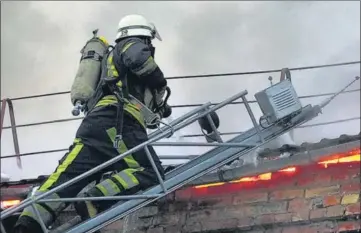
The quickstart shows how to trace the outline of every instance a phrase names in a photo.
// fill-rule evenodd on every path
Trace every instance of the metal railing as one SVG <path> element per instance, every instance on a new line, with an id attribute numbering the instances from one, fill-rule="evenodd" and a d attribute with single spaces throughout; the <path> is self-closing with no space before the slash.
<path id="1" fill-rule="evenodd" d="M 206 146 L 229 147 L 249 147 L 254 145 L 241 145 L 238 143 L 203 143 L 181 142 L 164 142 L 154 143 L 157 141 L 170 135 L 174 132 L 191 124 L 198 120 L 199 118 L 204 117 L 217 110 L 223 107 L 229 103 L 239 98 L 241 98 L 247 103 L 245 96 L 248 91 L 243 91 L 222 102 L 217 105 L 210 108 L 211 103 L 207 103 L 195 109 L 171 122 L 169 126 L 165 126 L 149 135 L 149 140 L 106 162 L 69 181 L 47 192 L 22 201 L 19 205 L 12 207 L 3 211 L 0 218 L 3 219 L 20 210 L 28 206 L 32 206 L 37 215 L 40 220 L 41 225 L 44 232 L 48 232 L 46 227 L 35 207 L 35 203 L 49 202 L 60 202 L 64 201 L 67 202 L 97 200 L 120 200 L 137 198 L 138 199 L 147 199 L 157 197 L 160 195 L 143 196 L 145 195 L 137 195 L 117 197 L 105 197 L 87 198 L 83 197 L 73 198 L 47 199 L 43 199 L 50 195 L 71 185 L 115 163 L 122 159 L 126 156 L 139 150 L 144 149 L 151 164 L 154 171 L 157 175 L 158 180 L 163 189 L 164 194 L 168 192 L 164 185 L 164 180 L 162 179 L 160 174 L 149 151 L 148 146 L 152 145 L 165 146 Z M 252 119 L 254 116 L 251 109 L 246 108 Z M 209 116 L 210 125 L 215 124 Z"/>
<path id="2" fill-rule="evenodd" d="M 81 175 L 76 177 L 45 193 L 27 199 L 23 201 L 18 205 L 3 211 L 0 218 L 2 220 L 14 213 L 28 206 L 32 206 L 40 222 L 42 228 L 45 233 L 49 232 L 40 216 L 39 212 L 35 207 L 35 203 L 54 202 L 96 201 L 140 199 L 154 199 L 168 193 L 168 191 L 151 155 L 147 146 L 205 146 L 228 147 L 226 148 L 234 147 L 251 148 L 257 146 L 254 144 L 242 144 L 238 143 L 224 142 L 216 128 L 210 114 L 215 111 L 240 98 L 241 98 L 251 119 L 257 134 L 261 143 L 265 142 L 252 110 L 246 97 L 247 91 L 245 90 L 229 98 L 224 101 L 213 106 L 210 102 L 206 103 L 171 122 L 169 125 L 165 126 L 149 135 L 149 140 L 106 162 L 88 171 Z M 124 157 L 142 149 L 144 149 L 154 171 L 157 176 L 159 183 L 163 190 L 163 194 L 147 195 L 132 195 L 117 197 L 80 197 L 72 198 L 46 199 L 46 197 L 75 183 L 115 163 L 124 158 Z M 208 120 L 215 132 L 217 137 L 217 143 L 203 143 L 181 142 L 155 142 L 161 139 L 173 134 L 174 132 L 187 126 L 195 122 L 202 117 L 207 117 Z M 7 100 L 2 101 L 2 112 L 1 125 L 2 127 L 6 104 L 8 102 L 12 128 L 13 130 L 14 144 L 18 148 L 16 153 L 20 155 L 15 124 L 15 120 L 12 102 Z M 173 174 L 183 172 L 198 161 L 196 157 L 194 160 L 181 166 L 175 170 L 171 172 Z M 1 230 L 5 233 L 2 223 L 1 224 Z"/>

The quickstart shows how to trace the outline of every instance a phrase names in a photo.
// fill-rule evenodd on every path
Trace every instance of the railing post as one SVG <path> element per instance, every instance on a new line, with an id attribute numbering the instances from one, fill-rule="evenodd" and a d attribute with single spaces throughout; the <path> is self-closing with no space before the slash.
<path id="1" fill-rule="evenodd" d="M 0 138 L 1 138 L 3 126 L 4 118 L 6 109 L 6 105 L 7 103 L 6 99 L 2 99 L 4 100 L 1 100 L 1 112 L 0 127 Z"/>
<path id="2" fill-rule="evenodd" d="M 9 109 L 9 113 L 11 126 L 12 131 L 13 139 L 15 154 L 17 157 L 17 164 L 19 168 L 22 168 L 21 158 L 20 155 L 20 151 L 17 133 L 16 126 L 14 110 L 13 105 L 11 99 L 7 98 L 1 101 L 2 105 L 1 112 L 1 123 L 0 135 L 1 137 L 3 126 L 3 122 L 5 114 L 6 109 L 6 105 L 8 105 Z"/>

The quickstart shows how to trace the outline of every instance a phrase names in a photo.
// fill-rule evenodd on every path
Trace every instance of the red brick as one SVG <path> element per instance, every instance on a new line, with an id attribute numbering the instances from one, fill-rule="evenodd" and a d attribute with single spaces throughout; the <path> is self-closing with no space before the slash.
<path id="1" fill-rule="evenodd" d="M 324 218 L 326 216 L 327 210 L 326 208 L 321 208 L 323 209 L 319 209 L 311 210 L 310 213 L 310 217 L 311 221 L 313 219 L 317 219 Z"/>
<path id="2" fill-rule="evenodd" d="M 287 223 L 292 221 L 292 214 L 290 213 L 286 213 L 282 214 L 275 214 L 274 217 L 276 223 Z"/>
<path id="3" fill-rule="evenodd" d="M 185 200 L 189 200 L 191 198 L 192 194 L 192 190 L 190 188 L 186 188 L 184 189 L 180 189 L 176 191 L 175 192 L 175 199 L 176 201 Z"/>
<path id="4" fill-rule="evenodd" d="M 246 203 L 263 202 L 267 201 L 268 199 L 268 193 L 266 192 L 248 192 L 244 193 L 241 193 L 238 195 L 234 197 L 233 203 L 236 205 Z"/>
<path id="5" fill-rule="evenodd" d="M 190 221 L 188 219 L 183 227 L 182 232 L 192 233 L 195 232 L 201 232 L 202 229 L 201 224 L 200 222 L 196 221 Z"/>
<path id="6" fill-rule="evenodd" d="M 252 218 L 248 217 L 241 217 L 243 218 L 239 218 L 238 221 L 238 228 L 244 229 L 248 229 L 250 227 L 254 225 L 253 220 Z"/>
<path id="7" fill-rule="evenodd" d="M 332 206 L 327 208 L 327 211 L 326 216 L 329 217 L 334 217 L 343 216 L 345 209 L 346 208 L 340 205 L 335 205 L 337 206 Z"/>
<path id="8" fill-rule="evenodd" d="M 307 189 L 305 195 L 306 198 L 316 197 L 317 196 L 334 195 L 339 193 L 339 186 L 337 185 L 333 186 L 323 187 Z"/>
<path id="9" fill-rule="evenodd" d="M 202 227 L 202 231 L 222 230 L 234 229 L 238 227 L 238 220 L 236 219 L 224 219 L 226 220 L 218 221 L 202 221 L 201 223 Z"/>
<path id="10" fill-rule="evenodd" d="M 213 220 L 220 221 L 224 219 L 240 218 L 244 216 L 245 216 L 245 210 L 242 208 L 230 207 L 226 207 L 228 208 L 207 209 L 203 209 L 189 212 L 188 215 L 187 222 L 188 220 L 193 221 L 197 221 L 201 222 L 204 220 Z"/>
<path id="11" fill-rule="evenodd" d="M 332 177 L 329 173 L 329 172 L 327 173 L 322 173 L 318 174 L 315 176 L 315 180 L 314 182 L 315 184 L 326 185 L 330 183 L 332 178 Z"/>
<path id="12" fill-rule="evenodd" d="M 260 225 L 273 224 L 275 222 L 275 218 L 273 214 L 268 214 L 264 215 L 261 215 L 256 217 L 254 221 L 255 225 Z"/>
<path id="13" fill-rule="evenodd" d="M 342 173 L 333 174 L 332 179 L 332 181 L 337 182 L 347 181 L 346 182 L 350 179 L 350 176 L 349 175 L 342 172 Z"/>
<path id="14" fill-rule="evenodd" d="M 337 232 L 341 232 L 348 231 L 357 230 L 361 229 L 361 222 L 359 221 L 349 221 L 345 222 L 340 222 L 338 223 Z"/>
<path id="15" fill-rule="evenodd" d="M 342 205 L 346 205 L 353 204 L 359 202 L 359 198 L 360 194 L 347 194 L 343 196 L 341 202 Z"/>
<path id="16" fill-rule="evenodd" d="M 301 177 L 297 179 L 296 185 L 299 186 L 303 186 L 301 187 L 308 186 L 314 185 L 315 180 L 314 176 L 303 176 L 305 177 Z"/>
<path id="17" fill-rule="evenodd" d="M 281 190 L 275 191 L 270 193 L 270 200 L 279 200 L 292 199 L 298 197 L 303 197 L 305 191 L 302 189 L 295 189 L 293 190 Z"/>
<path id="18" fill-rule="evenodd" d="M 301 210 L 294 211 L 292 214 L 292 222 L 306 221 L 309 220 L 309 213 L 310 213 L 309 209 L 299 209 Z"/>
<path id="19" fill-rule="evenodd" d="M 261 203 L 258 205 L 246 206 L 243 208 L 242 208 L 247 216 L 254 217 L 265 214 L 271 214 L 286 213 L 287 211 L 287 202 L 270 202 L 268 203 Z"/>
<path id="20" fill-rule="evenodd" d="M 233 204 L 232 201 L 232 196 L 228 195 L 227 196 L 223 196 L 210 198 L 206 198 L 198 200 L 197 207 L 214 207 L 229 206 Z"/>
<path id="21" fill-rule="evenodd" d="M 298 211 L 302 209 L 310 209 L 310 203 L 306 200 L 302 198 L 297 198 L 290 201 L 289 200 L 288 212 L 294 212 Z"/>
<path id="22" fill-rule="evenodd" d="M 329 196 L 325 196 L 323 199 L 323 206 L 326 207 L 332 206 L 340 204 L 341 197 L 338 195 L 331 195 Z"/>
<path id="23" fill-rule="evenodd" d="M 348 194 L 359 193 L 361 192 L 361 185 L 358 181 L 357 183 L 346 184 L 341 186 L 341 190 L 340 190 L 342 195 Z"/>
<path id="24" fill-rule="evenodd" d="M 360 214 L 360 207 L 361 203 L 354 203 L 356 204 L 347 205 L 346 208 L 345 214 L 348 215 L 353 215 Z"/>
<path id="25" fill-rule="evenodd" d="M 166 225 L 170 225 L 183 224 L 185 221 L 186 217 L 186 213 L 184 212 L 178 211 L 180 212 L 170 213 L 164 214 L 155 216 L 153 220 L 153 224 L 156 225 L 161 225 L 165 226 Z"/>

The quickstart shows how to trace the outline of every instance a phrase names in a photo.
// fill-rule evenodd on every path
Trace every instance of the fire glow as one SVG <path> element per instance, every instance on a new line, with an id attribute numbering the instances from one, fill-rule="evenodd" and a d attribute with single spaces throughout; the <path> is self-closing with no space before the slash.
<path id="1" fill-rule="evenodd" d="M 5 201 L 1 201 L 1 206 L 4 210 L 5 209 L 9 208 L 15 205 L 18 205 L 20 202 L 20 200 L 3 200 Z"/>
<path id="2" fill-rule="evenodd" d="M 195 186 L 193 187 L 197 189 L 210 187 L 215 186 L 220 186 L 225 184 L 234 183 L 250 182 L 267 181 L 272 180 L 272 174 L 278 173 L 279 174 L 292 175 L 296 173 L 302 167 L 287 167 L 274 172 L 272 172 L 266 173 L 255 176 L 249 177 L 244 177 L 237 180 L 235 180 L 225 183 L 227 182 L 222 182 L 206 184 L 204 185 Z M 328 156 L 327 159 L 317 162 L 318 166 L 319 165 L 320 169 L 327 169 L 330 165 L 350 163 L 360 162 L 360 148 L 344 153 L 340 154 L 335 154 L 331 156 Z"/>

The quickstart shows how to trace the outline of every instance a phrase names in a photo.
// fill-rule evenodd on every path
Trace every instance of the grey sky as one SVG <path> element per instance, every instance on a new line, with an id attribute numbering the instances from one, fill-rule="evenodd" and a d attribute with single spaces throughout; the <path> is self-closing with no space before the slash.
<path id="1" fill-rule="evenodd" d="M 360 2 L 224 2 L 104 2 L 1 2 L 1 97 L 14 97 L 69 90 L 76 72 L 81 48 L 90 35 L 93 29 L 100 28 L 100 33 L 112 41 L 115 35 L 117 23 L 123 15 L 135 13 L 142 14 L 155 23 L 163 39 L 163 42 L 154 42 L 157 48 L 156 59 L 166 76 L 186 75 L 257 70 L 352 61 L 360 59 Z M 170 104 L 201 103 L 207 101 L 220 101 L 237 92 L 245 89 L 249 91 L 248 99 L 253 99 L 254 93 L 268 86 L 267 75 L 254 75 L 185 80 L 176 80 L 168 82 L 173 92 Z M 21 152 L 28 152 L 69 147 L 80 121 L 22 128 L 18 129 Z M 315 94 L 335 91 L 347 83 L 355 76 L 360 74 L 360 66 L 352 66 L 292 72 L 295 86 L 299 95 Z M 19 124 L 71 117 L 70 95 L 61 95 L 14 102 L 17 122 Z M 23 157 L 23 170 L 17 169 L 15 159 L 0 160 L 2 172 L 8 173 L 14 179 L 34 177 L 52 172 L 63 153 L 54 153 Z M 360 108 L 360 92 L 339 97 L 313 123 L 359 116 Z M 341 124 L 296 130 L 295 137 L 297 142 L 318 140 L 324 137 L 335 137 L 344 133 L 358 133 L 360 126 L 358 120 Z M 251 122 L 246 114 L 243 106 L 234 105 L 218 111 L 222 121 L 220 131 L 244 130 L 251 127 Z M 14 154 L 11 134 L 11 130 L 3 130 L 1 156 Z M 198 148 L 174 149 L 173 154 L 192 154 L 204 151 Z M 200 133 L 197 127 L 188 127 L 182 133 Z M 183 108 L 174 110 L 174 118 L 191 109 Z M 303 104 L 316 103 L 323 98 L 303 99 Z M 169 148 L 158 148 L 159 155 L 169 154 Z M 255 112 L 260 115 L 257 105 L 252 105 Z M 3 124 L 9 125 L 8 114 Z M 351 87 L 358 88 L 359 82 Z M 280 74 L 270 74 L 277 78 Z"/>

